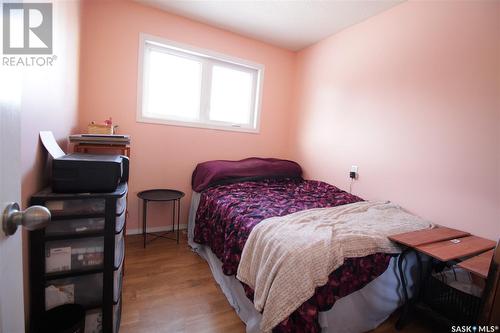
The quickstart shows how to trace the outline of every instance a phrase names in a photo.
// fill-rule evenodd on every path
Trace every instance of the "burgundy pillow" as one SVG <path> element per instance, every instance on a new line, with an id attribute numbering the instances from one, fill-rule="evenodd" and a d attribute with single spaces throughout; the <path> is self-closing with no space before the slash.
<path id="1" fill-rule="evenodd" d="M 286 178 L 284 177 L 294 178 L 301 177 L 302 170 L 299 164 L 293 161 L 273 158 L 265 158 L 251 157 L 239 161 L 217 160 L 209 161 L 198 164 L 195 169 L 192 176 L 192 187 L 194 191 L 200 192 L 211 186 L 223 183 L 253 179 L 276 178 Z"/>

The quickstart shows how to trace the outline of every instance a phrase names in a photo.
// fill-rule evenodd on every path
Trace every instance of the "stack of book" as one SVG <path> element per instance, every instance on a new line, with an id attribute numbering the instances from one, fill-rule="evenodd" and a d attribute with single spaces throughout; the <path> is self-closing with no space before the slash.
<path id="1" fill-rule="evenodd" d="M 88 144 L 116 145 L 126 145 L 130 144 L 130 135 L 116 135 L 94 134 L 77 134 L 68 136 L 71 143 Z"/>

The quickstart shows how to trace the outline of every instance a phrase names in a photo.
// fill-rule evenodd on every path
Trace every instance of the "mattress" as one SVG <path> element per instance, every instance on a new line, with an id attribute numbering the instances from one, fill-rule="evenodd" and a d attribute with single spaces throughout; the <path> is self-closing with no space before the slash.
<path id="1" fill-rule="evenodd" d="M 249 182 L 220 186 L 206 194 L 200 208 L 200 193 L 193 193 L 189 222 L 189 245 L 207 261 L 216 280 L 219 284 L 230 303 L 247 326 L 247 332 L 259 332 L 260 316 L 247 296 L 251 296 L 251 291 L 244 287 L 234 276 L 245 239 L 245 232 L 250 232 L 252 226 L 267 217 L 288 214 L 298 210 L 332 206 L 359 201 L 360 199 L 325 183 L 299 180 L 271 180 L 264 184 L 260 182 Z M 374 328 L 387 318 L 401 304 L 401 295 L 396 272 L 396 258 L 388 258 L 379 272 L 375 272 L 374 277 L 367 276 L 364 283 L 357 286 L 341 286 L 346 290 L 330 295 L 324 293 L 332 288 L 323 288 L 325 292 L 317 292 L 320 302 L 310 309 L 305 302 L 303 311 L 320 311 L 314 316 L 300 316 L 300 310 L 294 320 L 303 320 L 297 322 L 304 331 L 345 332 L 361 332 Z M 323 296 L 329 299 L 335 297 L 337 301 L 330 302 L 330 309 L 327 302 L 320 303 Z M 225 214 L 230 217 L 231 226 L 224 225 Z M 195 220 L 200 221 L 195 238 Z M 304 321 L 312 321 L 316 322 L 310 328 Z M 375 264 L 373 258 L 367 258 L 369 265 Z M 412 262 L 405 269 L 411 270 Z M 342 277 L 333 282 L 338 284 Z M 210 224 L 210 219 L 218 220 Z M 281 330 L 287 329 L 285 323 Z M 343 294 L 349 295 L 339 299 Z"/>

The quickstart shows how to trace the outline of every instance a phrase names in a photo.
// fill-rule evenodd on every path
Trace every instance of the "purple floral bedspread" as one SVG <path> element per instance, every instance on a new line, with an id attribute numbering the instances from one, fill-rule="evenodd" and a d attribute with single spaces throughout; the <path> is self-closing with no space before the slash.
<path id="1" fill-rule="evenodd" d="M 196 216 L 194 235 L 195 242 L 209 246 L 223 264 L 222 268 L 225 275 L 235 275 L 246 240 L 254 226 L 266 218 L 285 215 L 306 209 L 330 207 L 362 201 L 359 197 L 350 194 L 324 182 L 298 179 L 269 179 L 258 181 L 248 181 L 211 187 L 202 192 Z M 358 290 L 385 271 L 389 263 L 390 255 L 382 254 L 375 254 L 366 257 L 347 259 L 341 267 L 330 274 L 328 284 L 316 289 L 315 295 L 296 310 L 293 314 L 274 329 L 275 332 L 320 332 L 318 321 L 318 311 L 328 311 L 338 299 Z M 253 300 L 253 292 L 248 286 L 244 285 L 248 297 Z"/>

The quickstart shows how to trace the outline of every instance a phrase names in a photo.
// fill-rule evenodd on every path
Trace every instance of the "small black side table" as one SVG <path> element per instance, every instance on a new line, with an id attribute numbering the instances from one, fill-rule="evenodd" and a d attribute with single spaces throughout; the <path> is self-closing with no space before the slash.
<path id="1" fill-rule="evenodd" d="M 151 241 L 156 239 L 160 237 L 168 239 L 176 240 L 178 245 L 179 241 L 179 235 L 180 213 L 180 199 L 186 195 L 182 192 L 177 190 L 167 189 L 154 189 L 142 191 L 137 194 L 138 197 L 143 200 L 143 226 L 144 248 L 146 248 L 147 235 L 156 236 Z M 172 201 L 172 230 L 171 232 L 175 232 L 175 221 L 177 218 L 177 225 L 176 238 L 174 239 L 166 236 L 170 231 L 162 233 L 147 233 L 147 206 L 149 201 L 163 201 L 165 202 Z"/>

